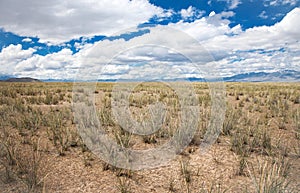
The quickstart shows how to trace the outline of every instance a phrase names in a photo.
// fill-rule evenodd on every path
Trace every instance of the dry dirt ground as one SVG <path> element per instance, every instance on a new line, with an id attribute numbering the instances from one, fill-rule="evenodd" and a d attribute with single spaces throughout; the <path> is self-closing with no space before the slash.
<path id="1" fill-rule="evenodd" d="M 193 83 L 194 90 L 198 99 L 200 114 L 197 130 L 190 143 L 182 153 L 178 152 L 175 159 L 158 168 L 135 171 L 117 168 L 112 164 L 106 163 L 88 149 L 77 130 L 78 121 L 74 120 L 72 105 L 73 100 L 81 100 L 79 96 L 86 96 L 84 89 L 73 88 L 73 83 L 0 83 L 0 192 L 98 192 L 102 193 L 153 192 L 189 192 L 193 193 L 204 192 L 257 192 L 261 193 L 282 192 L 300 192 L 300 83 L 226 83 L 226 117 L 220 134 L 215 142 L 203 153 L 200 148 L 208 130 L 211 116 L 211 104 L 210 91 L 207 83 Z M 180 100 L 175 91 L 165 85 L 157 83 L 143 83 L 135 88 L 128 99 L 129 108 L 133 119 L 139 122 L 149 119 L 149 105 L 157 100 L 166 106 L 166 113 L 161 129 L 149 136 L 140 136 L 125 131 L 116 123 L 112 113 L 112 91 L 114 87 L 114 83 L 98 83 L 93 92 L 94 102 L 85 101 L 88 106 L 95 106 L 98 118 L 111 140 L 115 140 L 120 147 L 141 150 L 159 147 L 167 142 L 176 134 L 180 121 Z"/>

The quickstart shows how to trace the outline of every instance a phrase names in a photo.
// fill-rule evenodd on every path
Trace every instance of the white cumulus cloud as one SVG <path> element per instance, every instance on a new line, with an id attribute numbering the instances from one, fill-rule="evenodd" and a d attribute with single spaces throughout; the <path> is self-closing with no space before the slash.
<path id="1" fill-rule="evenodd" d="M 165 16 L 163 9 L 162 9 L 151 4 L 146 0 L 100 0 L 102 1 L 94 0 L 85 1 L 87 0 L 66 0 L 62 1 L 56 0 L 45 1 L 37 0 L 26 1 L 20 0 L 0 0 L 0 26 L 6 30 L 22 36 L 40 37 L 42 42 L 60 43 L 83 36 L 104 35 L 108 35 L 127 28 L 136 26 L 141 23 L 148 21 L 152 16 Z"/>
<path id="2" fill-rule="evenodd" d="M 262 18 L 263 19 L 267 19 L 269 17 L 266 15 L 266 11 L 262 11 L 259 15 L 258 17 Z"/>
<path id="3" fill-rule="evenodd" d="M 30 38 L 25 38 L 21 41 L 24 42 L 32 42 L 32 39 Z"/>
<path id="4" fill-rule="evenodd" d="M 64 49 L 60 52 L 41 56 L 34 54 L 35 49 L 23 50 L 21 45 L 12 45 L 3 49 L 0 55 L 0 61 L 1 69 L 19 76 L 30 76 L 38 78 L 75 78 L 76 73 L 80 65 L 98 74 L 101 70 L 104 75 L 102 78 L 119 78 L 123 72 L 127 78 L 156 76 L 158 77 L 164 75 L 171 77 L 178 76 L 177 70 L 189 76 L 199 76 L 199 72 L 184 56 L 191 56 L 197 60 L 209 66 L 214 66 L 220 75 L 227 76 L 245 72 L 262 71 L 274 71 L 284 69 L 293 69 L 300 70 L 300 49 L 299 45 L 300 39 L 300 26 L 297 24 L 300 19 L 300 8 L 296 8 L 291 11 L 279 22 L 271 26 L 265 26 L 255 27 L 242 31 L 240 24 L 230 28 L 230 22 L 228 18 L 233 16 L 234 12 L 225 12 L 210 14 L 210 16 L 199 18 L 192 22 L 186 22 L 182 21 L 164 26 L 158 25 L 149 29 L 150 33 L 135 37 L 127 41 L 123 39 L 109 40 L 100 41 L 94 44 L 84 44 L 78 53 L 74 54 L 68 49 Z M 178 33 L 172 32 L 172 29 L 180 30 L 187 34 L 182 36 Z M 207 53 L 211 53 L 215 61 L 210 60 Z M 197 44 L 189 38 L 187 36 L 193 37 L 196 40 Z M 171 30 L 165 30 L 169 26 Z M 167 44 L 169 48 L 163 47 Z M 135 46 L 140 44 L 140 48 Z M 106 66 L 104 70 L 101 67 Z M 182 48 L 181 50 L 174 48 Z"/>
<path id="5" fill-rule="evenodd" d="M 216 0 L 219 1 L 225 1 L 227 4 L 228 9 L 235 9 L 242 3 L 241 0 Z M 208 3 L 211 4 L 211 3 L 212 2 Z"/>
<path id="6" fill-rule="evenodd" d="M 299 4 L 299 0 L 265 0 L 263 1 L 264 5 L 264 6 L 268 7 L 269 6 L 275 6 L 288 5 L 293 6 L 297 4 L 298 2 Z"/>
<path id="7" fill-rule="evenodd" d="M 184 19 L 187 18 L 192 17 L 194 15 L 195 9 L 191 6 L 189 6 L 188 9 L 183 9 L 180 11 L 181 15 Z"/>
<path id="8" fill-rule="evenodd" d="M 28 59 L 29 58 L 31 58 L 36 50 L 31 48 L 27 50 L 23 50 L 21 44 L 15 45 L 12 44 L 7 47 L 2 49 L 2 50 L 0 53 L 0 62 L 1 74 L 10 74 L 14 73 L 14 67 L 21 62 Z"/>

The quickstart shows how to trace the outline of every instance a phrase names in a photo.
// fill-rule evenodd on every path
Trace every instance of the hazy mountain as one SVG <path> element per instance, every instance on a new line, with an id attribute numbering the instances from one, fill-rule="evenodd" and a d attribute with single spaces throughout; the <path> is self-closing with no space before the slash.
<path id="1" fill-rule="evenodd" d="M 19 78 L 9 78 L 1 81 L 8 82 L 42 82 L 40 80 L 28 77 L 23 77 Z"/>
<path id="2" fill-rule="evenodd" d="M 242 74 L 240 74 L 230 77 L 226 77 L 222 79 L 227 82 L 300 82 L 300 73 L 299 71 L 289 70 L 283 70 L 285 71 L 270 72 L 272 73 L 262 72 L 254 72 Z"/>
<path id="3" fill-rule="evenodd" d="M 270 72 L 271 73 L 265 72 L 253 72 L 241 74 L 236 75 L 228 77 L 223 77 L 223 81 L 228 82 L 300 82 L 300 73 L 299 71 L 291 70 L 282 70 L 284 71 Z M 8 75 L 0 75 L 0 81 L 13 82 L 72 82 L 75 80 L 65 79 L 44 79 L 40 80 L 28 77 L 18 78 Z M 99 79 L 98 82 L 109 82 L 136 81 L 134 80 L 124 80 L 108 79 L 102 80 L 104 79 Z M 190 81 L 195 82 L 205 82 L 206 80 L 202 78 L 196 78 L 192 77 L 187 79 Z M 184 79 L 171 79 L 169 80 L 164 80 L 167 81 L 180 81 Z M 144 80 L 140 80 L 138 81 L 142 81 Z"/>

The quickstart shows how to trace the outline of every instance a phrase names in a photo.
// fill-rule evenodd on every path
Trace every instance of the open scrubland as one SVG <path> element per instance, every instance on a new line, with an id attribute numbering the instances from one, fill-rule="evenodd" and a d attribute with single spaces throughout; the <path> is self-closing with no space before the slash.
<path id="1" fill-rule="evenodd" d="M 73 115 L 72 105 L 73 83 L 9 83 L 1 82 L 0 87 L 0 192 L 119 192 L 123 193 L 136 192 L 189 192 L 193 193 L 250 192 L 268 193 L 283 192 L 300 192 L 300 83 L 226 83 L 226 117 L 220 134 L 216 140 L 205 153 L 201 153 L 199 148 L 207 131 L 211 113 L 211 101 L 208 84 L 204 83 L 192 83 L 199 101 L 200 118 L 197 130 L 190 144 L 169 163 L 161 167 L 136 171 L 121 169 L 103 161 L 89 150 L 78 133 Z M 166 85 L 155 83 L 143 83 L 136 87 L 128 99 L 131 113 L 133 118 L 139 121 L 149 118 L 149 112 L 147 106 L 157 100 L 166 105 L 166 112 L 161 129 L 153 134 L 141 136 L 130 133 L 124 130 L 116 123 L 112 114 L 111 103 L 113 83 L 97 83 L 95 91 L 95 104 L 98 117 L 108 135 L 122 147 L 143 150 L 159 147 L 173 137 L 177 131 L 180 120 L 180 106 L 176 92 Z M 84 93 L 84 90 L 76 90 L 76 92 Z"/>

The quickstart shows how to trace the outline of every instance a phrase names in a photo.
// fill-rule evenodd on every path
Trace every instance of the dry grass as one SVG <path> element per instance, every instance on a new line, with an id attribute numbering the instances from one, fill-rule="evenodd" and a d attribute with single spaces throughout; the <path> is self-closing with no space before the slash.
<path id="1" fill-rule="evenodd" d="M 195 92 L 199 100 L 199 106 L 200 114 L 198 127 L 190 145 L 171 162 L 163 167 L 135 172 L 118 168 L 102 161 L 88 149 L 77 132 L 71 106 L 73 84 L 66 83 L 0 83 L 0 191 L 5 192 L 194 192 L 299 192 L 300 152 L 300 83 L 226 83 L 226 97 L 227 107 L 226 116 L 221 133 L 217 140 L 203 155 L 198 147 L 202 143 L 209 124 L 211 114 L 210 110 L 211 102 L 208 87 L 205 83 L 194 83 Z M 179 99 L 175 91 L 168 86 L 156 83 L 144 83 L 135 87 L 129 98 L 129 109 L 133 118 L 147 130 L 155 129 L 152 125 L 160 125 L 151 121 L 151 114 L 160 113 L 149 109 L 148 106 L 156 102 L 160 105 L 164 105 L 164 114 L 160 130 L 150 135 L 137 135 L 124 130 L 116 121 L 112 113 L 112 99 L 113 83 L 98 83 L 95 93 L 95 105 L 100 122 L 110 138 L 122 147 L 143 150 L 159 147 L 178 134 L 181 116 Z M 75 91 L 79 94 L 74 96 L 79 102 L 85 94 L 85 89 Z M 89 101 L 84 101 L 89 106 L 94 105 Z M 189 104 L 195 104 L 193 100 L 185 102 Z"/>

